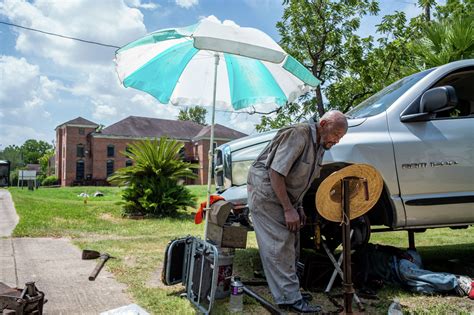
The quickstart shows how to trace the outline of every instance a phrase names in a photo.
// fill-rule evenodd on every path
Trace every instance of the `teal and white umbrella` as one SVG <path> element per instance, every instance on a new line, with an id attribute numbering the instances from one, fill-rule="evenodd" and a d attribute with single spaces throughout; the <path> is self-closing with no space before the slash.
<path id="1" fill-rule="evenodd" d="M 186 27 L 160 30 L 149 34 L 117 50 L 115 62 L 118 75 L 123 85 L 144 91 L 153 95 L 160 103 L 191 106 L 213 106 L 210 143 L 214 142 L 214 132 L 215 108 L 234 110 L 240 110 L 247 107 L 264 108 L 280 106 L 293 101 L 319 84 L 319 80 L 305 67 L 287 53 L 273 40 L 266 34 L 257 29 L 240 27 L 229 20 L 222 23 L 205 18 L 196 24 Z M 210 151 L 208 182 L 208 193 L 210 195 L 212 155 Z"/>

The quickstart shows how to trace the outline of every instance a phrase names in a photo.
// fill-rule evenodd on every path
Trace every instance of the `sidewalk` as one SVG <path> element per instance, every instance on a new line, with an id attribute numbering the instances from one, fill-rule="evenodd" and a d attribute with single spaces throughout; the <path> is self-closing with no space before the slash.
<path id="1" fill-rule="evenodd" d="M 4 189 L 0 189 L 0 237 L 10 236 L 13 230 L 17 224 L 19 220 L 19 218 L 16 212 L 10 193 Z"/>
<path id="2" fill-rule="evenodd" d="M 69 239 L 37 238 L 14 238 L 8 237 L 18 221 L 10 194 L 7 190 L 0 189 L 0 237 L 0 264 L 0 281 L 10 286 L 23 288 L 26 282 L 35 280 L 37 288 L 45 293 L 45 297 L 48 301 L 45 305 L 44 314 L 98 314 L 102 312 L 132 303 L 130 299 L 125 292 L 126 286 L 117 282 L 112 274 L 103 269 L 95 281 L 89 281 L 88 277 L 97 262 L 93 260 L 81 260 L 81 251 L 71 243 Z"/>

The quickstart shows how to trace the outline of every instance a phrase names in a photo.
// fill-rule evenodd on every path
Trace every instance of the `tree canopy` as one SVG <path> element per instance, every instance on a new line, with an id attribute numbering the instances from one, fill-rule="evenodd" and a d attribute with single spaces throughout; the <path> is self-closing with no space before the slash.
<path id="1" fill-rule="evenodd" d="M 18 167 L 24 166 L 26 164 L 38 164 L 41 157 L 52 150 L 53 146 L 45 141 L 32 139 L 28 139 L 20 146 L 14 145 L 10 145 L 4 148 L 0 153 L 0 159 L 9 160 L 11 163 L 11 168 L 14 169 Z"/>
<path id="2" fill-rule="evenodd" d="M 21 151 L 23 155 L 23 162 L 26 164 L 35 164 L 39 163 L 39 159 L 54 147 L 52 145 L 42 140 L 29 139 L 25 141 L 25 142 L 21 147 Z"/>
<path id="3" fill-rule="evenodd" d="M 206 125 L 206 121 L 205 117 L 207 113 L 207 111 L 204 107 L 198 106 L 194 106 L 196 107 L 189 107 L 191 108 L 186 107 L 185 109 L 181 109 L 178 115 L 178 120 L 185 121 L 193 121 L 199 124 L 204 126 Z"/>
<path id="4" fill-rule="evenodd" d="M 420 15 L 408 20 L 404 12 L 397 11 L 384 16 L 380 24 L 376 25 L 376 36 L 363 37 L 357 34 L 363 16 L 378 14 L 379 10 L 378 0 L 285 0 L 283 18 L 276 24 L 281 37 L 280 45 L 304 65 L 317 77 L 321 80 L 321 84 L 312 92 L 300 98 L 297 102 L 289 104 L 279 109 L 276 114 L 263 116 L 257 130 L 262 131 L 274 128 L 279 128 L 315 114 L 320 116 L 330 109 L 338 109 L 345 112 L 386 86 L 410 74 L 459 59 L 473 58 L 473 28 L 474 2 L 470 0 L 447 0 L 446 5 L 437 5 L 434 0 L 418 0 L 417 5 L 424 9 Z"/>

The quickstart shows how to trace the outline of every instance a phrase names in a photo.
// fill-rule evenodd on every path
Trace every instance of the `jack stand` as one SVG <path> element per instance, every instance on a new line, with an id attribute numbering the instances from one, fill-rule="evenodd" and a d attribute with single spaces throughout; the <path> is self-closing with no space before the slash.
<path id="1" fill-rule="evenodd" d="M 340 267 L 342 263 L 343 259 L 343 253 L 341 253 L 337 261 L 336 260 L 334 256 L 329 249 L 325 241 L 321 241 L 322 245 L 327 255 L 333 264 L 335 268 L 335 269 L 332 274 L 329 282 L 325 290 L 325 294 L 329 296 L 329 293 L 334 283 L 335 279 L 338 274 L 342 278 L 340 279 L 344 279 L 344 274 L 341 268 Z M 364 306 L 363 306 L 362 302 L 356 293 L 354 291 L 354 299 L 357 305 L 360 312 L 364 312 L 365 310 Z M 352 229 L 350 235 L 352 239 L 353 232 L 353 230 Z"/>
<path id="2" fill-rule="evenodd" d="M 350 210 L 350 195 L 351 197 L 350 185 L 351 181 L 360 181 L 364 183 L 366 201 L 369 200 L 367 179 L 353 176 L 343 177 L 341 181 L 342 189 L 342 198 L 343 218 L 342 222 L 343 228 L 342 232 L 343 248 L 343 253 L 344 297 L 344 309 L 346 314 L 352 314 L 352 302 L 355 292 L 352 281 L 351 256 L 351 238 L 350 217 L 351 219 Z"/>
<path id="3" fill-rule="evenodd" d="M 415 241 L 414 232 L 413 230 L 409 230 L 408 233 L 409 249 L 412 250 L 416 250 L 415 245 Z"/>

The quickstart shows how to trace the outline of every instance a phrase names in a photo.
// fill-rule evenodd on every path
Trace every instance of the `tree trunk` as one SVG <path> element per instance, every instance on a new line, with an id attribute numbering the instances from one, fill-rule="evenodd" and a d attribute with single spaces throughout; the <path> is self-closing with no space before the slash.
<path id="1" fill-rule="evenodd" d="M 426 21 L 429 22 L 430 20 L 430 4 L 428 3 L 426 3 L 424 7 L 424 13 Z"/>
<path id="2" fill-rule="evenodd" d="M 324 114 L 325 113 L 323 101 L 321 89 L 321 87 L 319 84 L 316 89 L 316 94 L 317 108 L 319 116 L 320 117 L 322 117 Z"/>

